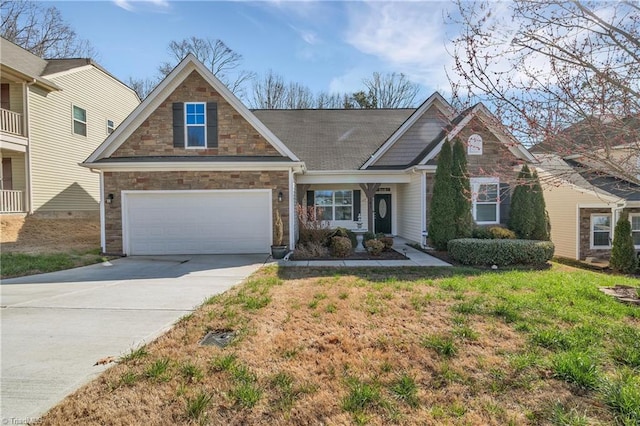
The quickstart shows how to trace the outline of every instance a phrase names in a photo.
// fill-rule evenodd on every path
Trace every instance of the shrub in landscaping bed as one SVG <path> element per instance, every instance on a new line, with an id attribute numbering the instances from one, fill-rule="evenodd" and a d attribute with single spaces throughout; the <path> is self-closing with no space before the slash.
<path id="1" fill-rule="evenodd" d="M 366 241 L 365 246 L 370 254 L 374 256 L 377 256 L 381 254 L 385 248 L 385 243 L 377 239 L 371 239 L 371 240 Z"/>
<path id="2" fill-rule="evenodd" d="M 553 243 L 546 241 L 522 240 L 494 239 L 457 239 L 449 241 L 448 246 L 448 252 L 452 259 L 465 265 L 485 266 L 498 265 L 496 266 L 519 265 L 540 265 L 545 263 L 553 257 L 554 249 Z"/>
<path id="3" fill-rule="evenodd" d="M 491 226 L 489 227 L 478 227 L 473 230 L 472 234 L 472 238 L 481 239 L 517 239 L 516 234 L 512 230 L 505 228 L 501 226 Z"/>
<path id="4" fill-rule="evenodd" d="M 332 238 L 336 236 L 345 237 L 350 239 L 353 248 L 357 246 L 357 239 L 355 233 L 345 228 L 344 228 L 339 227 L 334 230 L 333 230 L 329 236 Z"/>
<path id="5" fill-rule="evenodd" d="M 347 257 L 351 252 L 353 247 L 349 238 L 340 236 L 336 236 L 331 238 L 331 244 L 330 248 L 332 256 L 339 257 Z"/>

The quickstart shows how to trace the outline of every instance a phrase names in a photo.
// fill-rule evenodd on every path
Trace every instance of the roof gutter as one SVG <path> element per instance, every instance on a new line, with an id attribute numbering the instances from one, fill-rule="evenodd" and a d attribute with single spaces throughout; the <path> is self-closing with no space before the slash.
<path id="1" fill-rule="evenodd" d="M 295 172 L 302 172 L 306 169 L 304 162 L 236 162 L 197 162 L 120 162 L 98 163 L 88 162 L 78 163 L 80 166 L 95 170 L 111 172 L 150 172 L 173 171 L 254 171 L 258 170 L 263 171 L 285 171 L 292 170 Z"/>

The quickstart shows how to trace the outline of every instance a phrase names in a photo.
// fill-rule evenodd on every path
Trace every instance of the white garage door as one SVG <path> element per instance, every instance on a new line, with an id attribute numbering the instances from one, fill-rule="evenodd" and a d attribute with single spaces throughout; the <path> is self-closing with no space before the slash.
<path id="1" fill-rule="evenodd" d="M 221 190 L 217 191 L 144 191 L 123 193 L 123 234 L 126 253 L 130 255 L 193 254 L 258 253 L 266 253 L 270 251 L 271 237 L 271 190 Z"/>

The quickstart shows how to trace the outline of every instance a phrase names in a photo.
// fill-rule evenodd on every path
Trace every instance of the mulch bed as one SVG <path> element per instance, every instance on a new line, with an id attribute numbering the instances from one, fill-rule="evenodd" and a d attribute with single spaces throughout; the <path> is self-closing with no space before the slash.
<path id="1" fill-rule="evenodd" d="M 289 260 L 297 261 L 320 260 L 406 260 L 407 258 L 402 254 L 392 249 L 383 251 L 379 256 L 374 256 L 366 252 L 354 252 L 349 256 L 341 258 L 339 257 L 333 257 L 329 256 L 325 257 L 313 257 L 315 258 L 304 257 L 304 258 L 292 256 Z"/>

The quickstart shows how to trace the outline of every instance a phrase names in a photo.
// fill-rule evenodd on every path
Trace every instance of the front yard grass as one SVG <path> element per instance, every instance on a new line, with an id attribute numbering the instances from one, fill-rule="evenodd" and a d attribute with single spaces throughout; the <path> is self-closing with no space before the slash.
<path id="1" fill-rule="evenodd" d="M 101 262 L 106 259 L 100 255 L 100 249 L 93 249 L 95 250 L 35 254 L 4 252 L 0 253 L 0 278 L 6 278 L 23 276 L 56 271 L 88 265 Z"/>
<path id="2" fill-rule="evenodd" d="M 208 300 L 197 311 L 181 320 L 171 331 L 143 348 L 135 348 L 99 378 L 74 393 L 44 416 L 40 424 L 268 424 L 455 424 L 476 425 L 603 424 L 640 425 L 640 308 L 621 304 L 597 290 L 599 286 L 638 285 L 637 280 L 575 269 L 557 264 L 545 271 L 480 271 L 468 268 L 328 269 L 266 267 L 256 273 L 247 282 Z M 211 330 L 235 330 L 235 340 L 225 348 L 198 346 L 203 336 Z"/>

